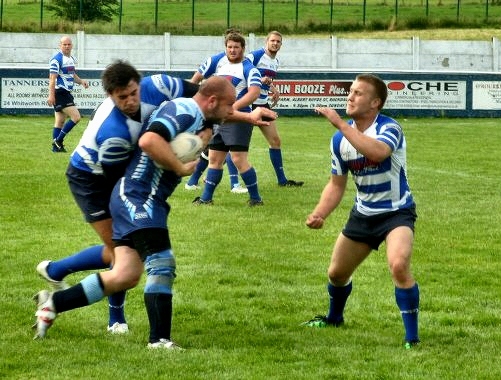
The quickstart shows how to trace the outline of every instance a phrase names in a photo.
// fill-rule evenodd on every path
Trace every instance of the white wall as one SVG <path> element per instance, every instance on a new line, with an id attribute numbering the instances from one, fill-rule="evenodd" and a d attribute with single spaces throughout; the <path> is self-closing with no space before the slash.
<path id="1" fill-rule="evenodd" d="M 333 70 L 358 71 L 403 71 L 498 72 L 500 59 L 500 41 L 494 37 L 491 41 L 452 41 L 422 40 L 416 37 L 409 39 L 396 40 L 374 39 L 348 39 L 332 36 L 312 38 L 294 38 L 285 36 L 279 58 L 281 62 L 281 70 L 290 71 L 329 71 Z M 191 36 L 174 36 L 169 34 L 150 36 L 120 35 L 93 35 L 79 32 L 73 37 L 74 47 L 73 54 L 78 58 L 78 69 L 101 69 L 118 58 L 127 60 L 142 70 L 195 70 L 205 58 L 224 49 L 223 37 Z M 58 49 L 60 34 L 20 33 L 0 33 L 0 67 L 44 68 L 48 66 L 48 60 Z M 264 37 L 251 34 L 247 38 L 247 51 L 260 47 L 264 41 Z"/>

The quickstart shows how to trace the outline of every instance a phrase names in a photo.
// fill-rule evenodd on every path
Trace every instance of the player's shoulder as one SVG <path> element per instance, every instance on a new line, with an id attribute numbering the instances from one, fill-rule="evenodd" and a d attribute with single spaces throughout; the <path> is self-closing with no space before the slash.
<path id="1" fill-rule="evenodd" d="M 62 62 L 63 55 L 61 51 L 59 51 L 52 56 L 49 61 L 52 65 L 52 63 L 57 63 L 61 64 Z"/>
<path id="2" fill-rule="evenodd" d="M 214 62 L 218 62 L 227 56 L 225 52 L 221 52 L 216 54 L 215 54 L 210 57 L 210 59 Z"/>
<path id="3" fill-rule="evenodd" d="M 401 130 L 401 127 L 398 121 L 391 117 L 381 113 L 377 116 L 375 124 L 379 127 L 384 127 L 388 128 L 389 127 L 393 127 Z"/>

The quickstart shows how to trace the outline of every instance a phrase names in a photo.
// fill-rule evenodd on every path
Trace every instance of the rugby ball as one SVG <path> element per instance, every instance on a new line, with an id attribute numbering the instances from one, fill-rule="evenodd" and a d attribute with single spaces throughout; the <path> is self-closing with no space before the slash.
<path id="1" fill-rule="evenodd" d="M 204 148 L 203 142 L 201 138 L 197 135 L 188 132 L 184 132 L 177 135 L 170 143 L 171 148 L 176 156 L 181 162 L 186 163 L 198 159 L 200 155 Z"/>

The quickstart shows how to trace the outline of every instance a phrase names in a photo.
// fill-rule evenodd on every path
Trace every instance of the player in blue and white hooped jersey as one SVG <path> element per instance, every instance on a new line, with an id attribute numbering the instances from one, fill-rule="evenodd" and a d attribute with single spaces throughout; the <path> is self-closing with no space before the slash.
<path id="1" fill-rule="evenodd" d="M 76 73 L 76 60 L 71 54 L 73 45 L 70 36 L 63 36 L 60 40 L 60 51 L 52 57 L 49 63 L 49 92 L 47 102 L 48 105 L 54 108 L 55 121 L 52 136 L 52 151 L 56 153 L 61 152 L 66 152 L 64 145 L 64 138 L 80 120 L 81 116 L 74 102 L 74 99 L 71 93 L 75 83 L 82 85 L 84 88 L 88 88 L 88 82 L 80 78 Z M 67 116 L 70 118 L 65 122 Z"/>
<path id="2" fill-rule="evenodd" d="M 256 172 L 248 160 L 248 152 L 252 134 L 253 125 L 248 123 L 226 121 L 215 129 L 214 135 L 209 145 L 209 164 L 205 183 L 202 195 L 194 199 L 193 204 L 211 204 L 215 189 L 222 179 L 223 167 L 228 151 L 248 190 L 249 198 L 248 205 L 253 206 L 262 205 L 263 202 L 259 193 Z M 240 33 L 232 32 L 225 36 L 225 52 L 209 57 L 199 68 L 192 78 L 193 83 L 200 83 L 204 78 L 208 78 L 213 75 L 222 76 L 228 79 L 235 86 L 236 96 L 235 109 L 244 112 L 250 113 L 252 103 L 259 97 L 261 86 L 261 76 L 257 68 L 253 66 L 251 62 L 244 57 L 245 45 L 245 39 Z"/>
<path id="3" fill-rule="evenodd" d="M 114 184 L 122 176 L 136 146 L 144 124 L 153 110 L 164 101 L 182 96 L 189 97 L 196 93 L 199 86 L 188 81 L 162 74 L 158 74 L 142 78 L 138 71 L 127 62 L 117 61 L 107 67 L 102 74 L 103 86 L 108 96 L 95 110 L 81 139 L 71 156 L 66 174 L 71 191 L 86 220 L 97 233 L 104 244 L 89 247 L 72 255 L 57 261 L 44 260 L 37 266 L 37 271 L 55 287 L 65 287 L 64 277 L 71 273 L 86 270 L 108 268 L 113 258 L 112 223 L 109 207 L 109 201 Z M 125 293 L 110 296 L 110 315 L 108 329 L 112 333 L 128 331 L 123 310 Z"/>
<path id="4" fill-rule="evenodd" d="M 315 229 L 321 228 L 325 220 L 339 205 L 346 189 L 348 174 L 352 175 L 357 191 L 356 199 L 348 220 L 334 247 L 328 273 L 329 309 L 327 315 L 316 317 L 304 324 L 313 327 L 338 326 L 344 322 L 343 312 L 347 300 L 352 290 L 352 274 L 363 260 L 385 240 L 387 260 L 395 287 L 395 298 L 403 321 L 405 332 L 405 347 L 409 349 L 419 342 L 418 329 L 418 317 L 420 293 L 418 285 L 412 275 L 410 267 L 414 234 L 414 225 L 417 217 L 414 201 L 408 184 L 406 170 L 406 143 L 402 128 L 395 120 L 379 113 L 387 98 L 387 85 L 377 76 L 370 74 L 359 74 L 352 84 L 347 100 L 346 113 L 352 119 L 348 122 L 344 121 L 335 110 L 327 108 L 316 108 L 317 113 L 325 116 L 338 130 L 331 139 L 332 167 L 330 180 L 324 188 L 319 201 L 311 214 L 307 217 L 306 226 Z"/>
<path id="5" fill-rule="evenodd" d="M 282 45 L 282 35 L 277 31 L 270 31 L 266 37 L 265 46 L 251 52 L 246 56 L 261 73 L 261 92 L 259 98 L 253 103 L 253 108 L 260 107 L 272 108 L 278 102 L 280 94 L 278 90 L 273 84 L 275 78 L 279 67 L 279 62 L 277 54 Z M 277 177 L 278 185 L 282 187 L 299 187 L 303 185 L 304 181 L 295 181 L 287 178 L 284 171 L 280 136 L 275 122 L 272 120 L 269 126 L 259 127 L 269 145 L 269 156 Z M 271 107 L 269 103 L 271 97 Z"/>
<path id="6" fill-rule="evenodd" d="M 111 199 L 110 208 L 113 220 L 113 240 L 115 244 L 115 260 L 112 270 L 89 275 L 72 288 L 53 293 L 42 291 L 37 294 L 37 337 L 43 337 L 59 313 L 95 303 L 107 295 L 136 287 L 145 268 L 147 275 L 144 298 L 150 324 L 149 349 L 176 349 L 180 348 L 171 339 L 171 332 L 173 284 L 176 276 L 176 263 L 171 244 L 167 223 L 170 207 L 167 200 L 183 177 L 192 173 L 197 161 L 183 163 L 178 160 L 168 143 L 180 132 L 197 133 L 206 145 L 212 135 L 212 125 L 232 115 L 235 98 L 234 88 L 225 78 L 213 77 L 204 82 L 193 98 L 181 98 L 164 103 L 151 117 L 123 177 L 115 185 Z"/>

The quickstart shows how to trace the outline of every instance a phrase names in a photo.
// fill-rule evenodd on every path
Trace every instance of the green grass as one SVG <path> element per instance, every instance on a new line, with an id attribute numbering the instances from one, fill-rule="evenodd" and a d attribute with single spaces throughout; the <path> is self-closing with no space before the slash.
<path id="1" fill-rule="evenodd" d="M 474 28 L 481 29 L 487 27 L 498 28 L 501 17 L 501 6 L 491 4 L 490 0 L 486 9 L 486 0 L 471 0 L 467 1 L 447 0 L 425 2 L 421 0 L 402 0 L 396 1 L 369 0 L 333 1 L 332 14 L 330 0 L 301 0 L 297 1 L 265 0 L 264 4 L 260 1 L 236 0 L 227 1 L 177 0 L 122 0 L 122 18 L 116 17 L 113 22 L 72 23 L 57 19 L 48 10 L 41 8 L 42 2 L 27 0 L 2 0 L 2 31 L 23 32 L 64 32 L 68 33 L 83 30 L 90 33 L 118 34 L 159 34 L 167 32 L 177 35 L 219 35 L 229 26 L 236 26 L 246 33 L 263 33 L 276 28 L 286 34 L 297 34 L 368 31 L 410 30 L 441 28 Z M 158 3 L 158 11 L 154 10 Z"/>
<path id="2" fill-rule="evenodd" d="M 320 117 L 280 118 L 279 123 L 283 143 L 286 172 L 291 179 L 305 180 L 304 188 L 278 188 L 267 155 L 267 148 L 261 133 L 255 132 L 250 158 L 257 170 L 265 207 L 252 209 L 245 206 L 246 196 L 231 194 L 226 176 L 216 193 L 214 207 L 195 207 L 190 204 L 195 194 L 179 188 L 170 199 L 172 208 L 169 224 L 178 266 L 174 300 L 173 339 L 188 349 L 184 352 L 151 352 L 146 349 L 148 326 L 142 299 L 143 282 L 128 294 L 126 310 L 131 331 L 127 337 L 106 335 L 107 301 L 60 315 L 44 341 L 32 341 L 35 306 L 30 296 L 46 285 L 35 273 L 35 264 L 44 259 L 58 259 L 98 241 L 94 233 L 85 225 L 66 185 L 64 173 L 69 155 L 50 153 L 51 117 L 0 117 L 3 144 L 0 153 L 0 197 L 1 275 L 0 377 L 15 379 L 151 379 L 156 378 L 207 379 L 501 379 L 500 349 L 501 333 L 501 300 L 499 290 L 501 263 L 499 169 L 498 153 L 501 149 L 501 132 L 498 119 L 401 119 L 408 142 L 408 175 L 419 213 L 412 267 L 421 289 L 420 334 L 423 344 L 409 352 L 402 348 L 403 328 L 395 301 L 383 247 L 364 262 L 354 276 L 354 290 L 347 304 L 344 328 L 313 330 L 298 326 L 301 322 L 327 310 L 326 271 L 332 246 L 347 217 L 354 196 L 352 184 L 339 208 L 332 214 L 323 230 L 310 230 L 303 225 L 307 214 L 312 210 L 329 175 L 330 165 L 328 146 L 333 127 Z M 74 147 L 85 125 L 84 119 L 68 137 L 67 146 Z M 69 282 L 78 282 L 86 273 L 70 275 Z"/>

